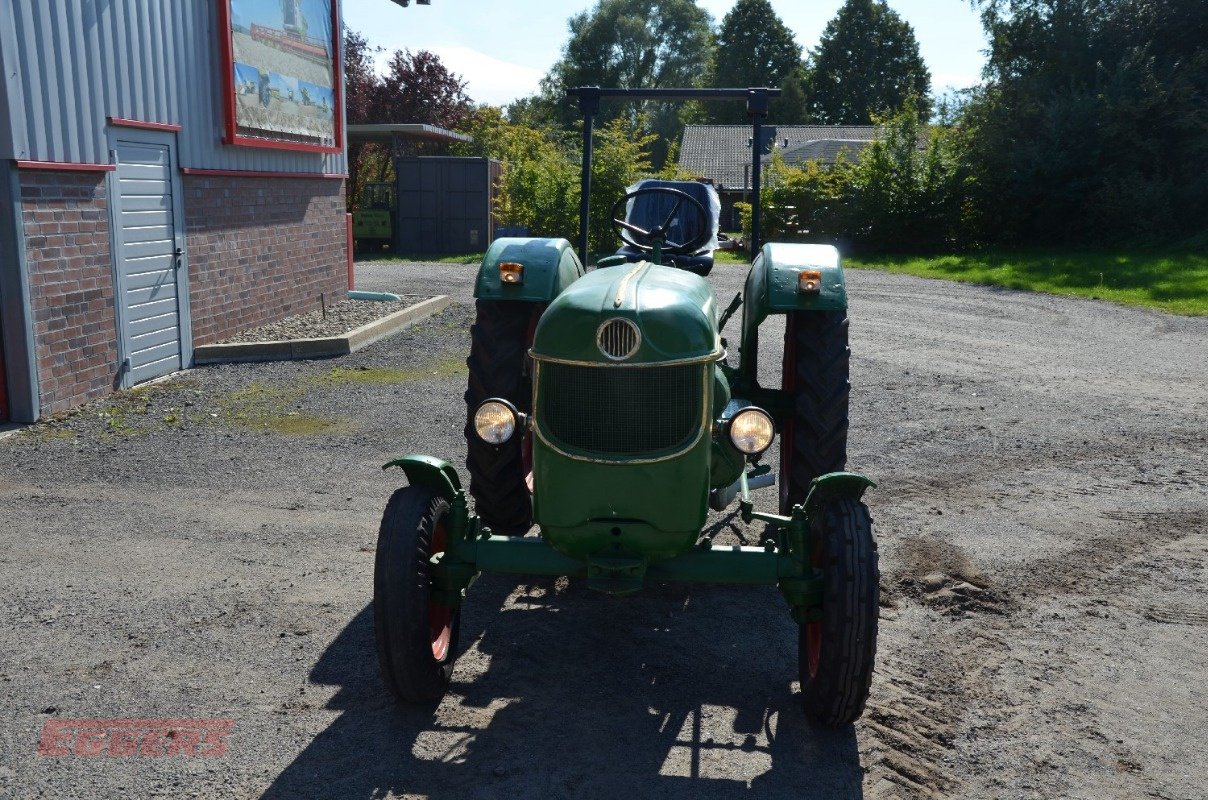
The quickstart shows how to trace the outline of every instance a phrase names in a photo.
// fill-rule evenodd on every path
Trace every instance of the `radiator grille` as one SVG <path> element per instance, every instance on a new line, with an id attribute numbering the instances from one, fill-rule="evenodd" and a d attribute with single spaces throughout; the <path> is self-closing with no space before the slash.
<path id="1" fill-rule="evenodd" d="M 666 452 L 689 445 L 699 433 L 703 417 L 703 365 L 656 367 L 590 367 L 544 362 L 540 364 L 537 420 L 542 432 L 556 444 L 603 457 L 630 457 Z"/>
<path id="2" fill-rule="evenodd" d="M 635 324 L 625 318 L 615 318 L 604 323 L 600 328 L 597 334 L 597 343 L 602 353 L 611 360 L 625 360 L 634 354 L 640 345 L 640 334 Z"/>

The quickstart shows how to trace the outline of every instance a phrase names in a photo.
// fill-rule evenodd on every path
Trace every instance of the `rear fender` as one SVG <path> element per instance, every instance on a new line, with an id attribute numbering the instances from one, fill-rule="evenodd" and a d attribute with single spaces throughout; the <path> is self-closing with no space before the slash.
<path id="1" fill-rule="evenodd" d="M 428 488 L 452 503 L 462 490 L 459 477 L 454 467 L 444 460 L 429 456 L 417 454 L 413 454 L 391 461 L 382 468 L 399 467 L 404 471 L 410 485 Z"/>
<path id="2" fill-rule="evenodd" d="M 560 238 L 500 238 L 494 242 L 486 252 L 476 280 L 474 295 L 478 300 L 504 300 L 548 303 L 572 283 L 585 274 L 585 270 L 568 240 Z M 500 262 L 520 263 L 523 267 L 522 281 L 515 284 L 503 283 L 500 278 L 499 267 Z"/>
<path id="3" fill-rule="evenodd" d="M 803 311 L 846 311 L 847 303 L 844 275 L 838 251 L 831 245 L 766 243 L 754 261 L 747 278 L 744 293 L 740 355 L 740 370 L 754 385 L 758 353 L 758 328 L 769 315 Z M 819 292 L 803 293 L 798 291 L 798 276 L 805 269 L 816 270 L 822 273 Z"/>

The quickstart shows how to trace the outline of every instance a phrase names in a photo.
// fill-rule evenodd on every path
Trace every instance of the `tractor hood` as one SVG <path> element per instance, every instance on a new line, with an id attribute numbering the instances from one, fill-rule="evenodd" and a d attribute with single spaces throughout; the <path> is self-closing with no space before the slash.
<path id="1" fill-rule="evenodd" d="M 535 358 L 620 365 L 713 360 L 721 357 L 715 300 L 708 283 L 699 276 L 676 268 L 653 265 L 645 261 L 595 270 L 572 284 L 555 298 L 540 319 L 532 350 Z M 639 337 L 636 348 L 624 358 L 606 355 L 608 335 L 604 325 L 618 317 L 635 324 Z"/>

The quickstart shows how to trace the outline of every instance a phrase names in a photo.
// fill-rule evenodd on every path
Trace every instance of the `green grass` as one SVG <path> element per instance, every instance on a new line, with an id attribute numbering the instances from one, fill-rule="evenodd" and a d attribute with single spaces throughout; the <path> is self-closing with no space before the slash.
<path id="1" fill-rule="evenodd" d="M 744 249 L 720 250 L 720 249 L 713 252 L 714 261 L 715 265 L 728 264 L 734 264 L 746 266 L 750 266 L 751 262 L 751 258 Z"/>
<path id="2" fill-rule="evenodd" d="M 411 263 L 415 262 L 449 264 L 480 264 L 484 256 L 484 252 L 445 255 L 435 254 L 397 253 L 389 252 L 358 253 L 354 259 L 359 263 L 369 262 L 380 263 Z"/>
<path id="3" fill-rule="evenodd" d="M 1077 296 L 1151 308 L 1171 313 L 1192 316 L 1208 315 L 1208 255 L 1190 252 L 1162 251 L 1018 250 L 924 257 L 914 256 L 888 256 L 845 259 L 845 266 L 861 269 L 873 269 L 1016 289 Z"/>
<path id="4" fill-rule="evenodd" d="M 353 384 L 376 385 L 399 384 L 434 376 L 447 377 L 462 374 L 467 370 L 463 359 L 448 359 L 443 361 L 426 364 L 421 367 L 409 369 L 397 369 L 373 367 L 356 367 L 352 368 L 338 367 L 330 371 L 319 380 L 327 385 L 342 386 Z"/>

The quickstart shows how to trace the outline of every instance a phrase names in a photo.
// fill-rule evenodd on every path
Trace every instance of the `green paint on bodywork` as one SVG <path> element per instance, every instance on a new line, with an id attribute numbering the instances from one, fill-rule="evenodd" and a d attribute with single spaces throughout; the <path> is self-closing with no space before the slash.
<path id="1" fill-rule="evenodd" d="M 393 467 L 401 467 L 411 485 L 428 487 L 452 503 L 462 489 L 458 474 L 452 465 L 441 459 L 420 454 L 412 454 L 389 462 L 382 467 L 383 470 Z"/>
<path id="2" fill-rule="evenodd" d="M 726 435 L 720 433 L 712 437 L 710 477 L 710 488 L 719 488 L 729 486 L 738 480 L 746 466 L 746 457 L 735 448 Z M 731 393 L 729 383 L 719 366 L 714 366 L 714 393 L 712 407 L 712 419 L 715 423 L 723 418 L 725 412 L 731 401 Z"/>
<path id="3" fill-rule="evenodd" d="M 474 297 L 483 300 L 505 300 L 549 302 L 585 274 L 585 270 L 569 242 L 560 238 L 500 238 L 493 243 L 484 255 L 475 286 Z M 499 262 L 515 262 L 523 265 L 523 278 L 520 284 L 503 284 L 499 276 Z"/>
<path id="4" fill-rule="evenodd" d="M 716 304 L 709 284 L 701 277 L 683 270 L 641 262 L 591 272 L 556 297 L 542 316 L 536 332 L 533 350 L 534 356 L 585 362 L 648 364 L 720 356 Z M 637 352 L 623 362 L 611 362 L 601 354 L 596 338 L 600 324 L 615 317 L 622 317 L 637 323 L 642 339 Z"/>
<path id="5" fill-rule="evenodd" d="M 752 293 L 750 277 L 748 281 L 748 308 L 753 302 L 757 308 L 762 306 L 768 312 L 843 310 L 848 307 L 844 278 L 838 251 L 833 246 L 789 243 L 766 243 L 752 266 L 752 275 L 758 275 L 759 291 Z M 816 293 L 805 294 L 798 291 L 798 274 L 805 269 L 819 270 L 822 274 L 820 290 Z"/>
<path id="6" fill-rule="evenodd" d="M 823 311 L 846 310 L 847 304 L 844 275 L 837 250 L 833 246 L 787 243 L 766 243 L 756 258 L 748 275 L 744 291 L 740 355 L 742 373 L 752 379 L 756 373 L 758 346 L 758 328 L 769 315 L 801 311 Z M 817 293 L 805 294 L 798 291 L 798 276 L 805 268 L 822 272 L 821 288 Z"/>
<path id="7" fill-rule="evenodd" d="M 534 518 L 552 547 L 570 557 L 583 561 L 593 556 L 642 557 L 654 562 L 675 556 L 692 547 L 706 519 L 711 440 L 703 435 L 695 445 L 676 457 L 650 463 L 599 463 L 575 459 L 557 452 L 536 436 L 533 443 L 534 494 Z"/>

